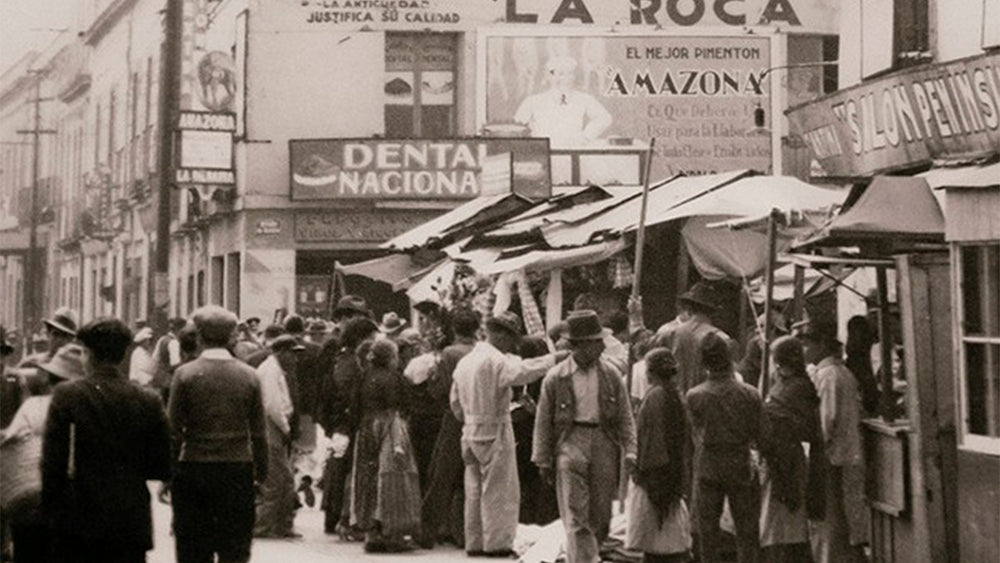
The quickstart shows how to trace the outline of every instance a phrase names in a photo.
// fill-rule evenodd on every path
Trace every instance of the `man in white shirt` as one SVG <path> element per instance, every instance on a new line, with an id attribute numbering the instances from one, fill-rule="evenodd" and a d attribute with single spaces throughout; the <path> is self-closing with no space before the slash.
<path id="1" fill-rule="evenodd" d="M 826 479 L 826 508 L 824 521 L 810 521 L 810 536 L 814 560 L 819 563 L 864 561 L 861 545 L 867 542 L 867 508 L 864 501 L 863 480 L 856 477 L 863 473 L 863 462 L 860 430 L 861 412 L 861 399 L 856 380 L 841 358 L 841 344 L 837 340 L 837 325 L 829 319 L 816 319 L 797 325 L 798 335 L 803 344 L 805 360 L 816 367 L 810 375 L 820 399 L 820 419 L 829 464 Z"/>
<path id="2" fill-rule="evenodd" d="M 572 57 L 558 56 L 548 60 L 546 69 L 551 85 L 550 90 L 529 96 L 523 100 L 514 116 L 515 121 L 529 126 L 533 137 L 549 137 L 552 147 L 570 147 L 588 144 L 597 139 L 612 124 L 612 116 L 597 99 L 587 93 L 575 89 L 575 71 L 577 63 Z"/>
<path id="3" fill-rule="evenodd" d="M 504 312 L 486 321 L 487 339 L 476 344 L 470 353 L 461 359 L 456 366 L 450 396 L 451 411 L 463 422 L 461 442 L 462 455 L 465 466 L 465 550 L 471 556 L 502 556 L 511 554 L 518 521 L 520 495 L 514 438 L 510 415 L 513 386 L 527 385 L 540 378 L 559 360 L 569 355 L 564 351 L 524 361 L 512 353 L 519 345 L 523 331 L 520 318 L 512 312 Z"/>
<path id="4" fill-rule="evenodd" d="M 144 327 L 137 332 L 134 338 L 135 347 L 131 354 L 128 374 L 130 381 L 142 386 L 147 386 L 151 384 L 153 379 L 155 367 L 151 353 L 153 342 L 153 334 L 152 329 L 148 327 Z"/>
<path id="5" fill-rule="evenodd" d="M 275 339 L 271 344 L 272 354 L 256 369 L 261 388 L 262 402 L 267 423 L 268 445 L 268 475 L 261 487 L 257 504 L 254 532 L 255 537 L 270 537 L 287 538 L 301 537 L 293 529 L 296 499 L 295 487 L 290 458 L 291 432 L 290 421 L 294 410 L 287 377 L 295 368 L 298 360 L 297 355 L 304 348 L 293 336 L 286 334 Z"/>

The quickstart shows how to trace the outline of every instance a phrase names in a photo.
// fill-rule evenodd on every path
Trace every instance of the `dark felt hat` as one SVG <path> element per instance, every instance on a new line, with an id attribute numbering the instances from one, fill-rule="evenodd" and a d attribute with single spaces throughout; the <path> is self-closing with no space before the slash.
<path id="1" fill-rule="evenodd" d="M 719 298 L 715 291 L 708 285 L 702 282 L 698 282 L 689 290 L 681 295 L 678 299 L 683 302 L 697 305 L 710 310 L 715 310 L 718 306 Z"/>
<path id="2" fill-rule="evenodd" d="M 523 333 L 523 325 L 519 316 L 509 311 L 505 311 L 497 315 L 490 317 L 486 322 L 487 328 L 496 330 L 497 329 L 506 331 L 516 336 L 521 336 Z"/>
<path id="3" fill-rule="evenodd" d="M 347 314 L 358 314 L 366 316 L 371 316 L 366 300 L 356 295 L 344 295 L 338 302 L 333 312 L 333 316 L 335 320 Z"/>
<path id="4" fill-rule="evenodd" d="M 601 340 L 604 338 L 603 328 L 596 312 L 592 310 L 584 310 L 572 311 L 566 320 L 568 327 L 568 337 L 569 341 Z"/>
<path id="5" fill-rule="evenodd" d="M 305 348 L 295 337 L 290 334 L 284 334 L 277 337 L 271 342 L 270 347 L 273 352 L 281 352 L 290 350 L 297 351 L 304 350 Z"/>
<path id="6" fill-rule="evenodd" d="M 6 329 L 0 325 L 0 356 L 6 356 L 11 354 L 15 351 L 12 345 L 8 342 Z"/>
<path id="7" fill-rule="evenodd" d="M 51 318 L 44 320 L 44 324 L 53 330 L 73 336 L 75 336 L 78 328 L 76 312 L 66 307 L 61 307 L 55 311 Z"/>
<path id="8" fill-rule="evenodd" d="M 793 326 L 795 333 L 800 339 L 813 341 L 819 343 L 838 343 L 838 330 L 835 322 L 828 319 L 814 319 L 799 322 Z"/>

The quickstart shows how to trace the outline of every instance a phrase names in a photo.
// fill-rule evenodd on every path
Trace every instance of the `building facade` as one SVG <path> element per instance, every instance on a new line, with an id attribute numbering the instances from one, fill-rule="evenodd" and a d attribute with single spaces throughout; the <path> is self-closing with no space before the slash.
<path id="1" fill-rule="evenodd" d="M 1000 461 L 1000 247 L 997 218 L 1000 207 L 1000 31 L 1000 0 L 977 0 L 959 5 L 941 0 L 852 0 L 841 3 L 840 91 L 790 110 L 791 133 L 809 147 L 813 177 L 863 180 L 877 174 L 923 176 L 937 192 L 943 213 L 948 250 L 931 256 L 897 256 L 900 293 L 914 304 L 908 325 L 922 328 L 904 333 L 904 341 L 929 329 L 933 337 L 906 341 L 906 369 L 920 399 L 896 437 L 903 447 L 872 464 L 869 479 L 888 486 L 869 489 L 877 498 L 886 488 L 899 491 L 898 511 L 873 502 L 873 555 L 883 561 L 991 561 L 1000 553 L 1000 492 L 997 488 Z M 881 480 L 893 466 L 903 469 L 895 476 Z"/>
<path id="2" fill-rule="evenodd" d="M 651 179 L 741 168 L 801 174 L 809 165 L 802 144 L 788 135 L 783 109 L 836 89 L 837 6 L 822 0 L 701 1 L 692 3 L 577 0 L 361 1 L 185 0 L 177 104 L 170 123 L 159 124 L 164 17 L 162 0 L 104 0 L 81 7 L 80 36 L 53 66 L 61 121 L 55 127 L 64 193 L 47 271 L 53 288 L 44 309 L 67 303 L 79 309 L 84 319 L 111 313 L 133 321 L 159 311 L 175 317 L 205 303 L 219 303 L 245 316 L 269 319 L 287 310 L 322 315 L 338 292 L 364 290 L 378 313 L 408 305 L 388 287 L 360 288 L 336 281 L 335 266 L 378 256 L 380 243 L 489 189 L 497 176 L 532 189 L 588 184 L 640 184 L 646 146 L 656 138 Z M 160 126 L 173 127 L 170 264 L 166 290 L 157 295 L 152 284 Z M 5 292 L 16 292 L 16 266 L 1 265 Z M 541 149 L 524 137 L 548 138 Z M 0 308 L 6 315 L 16 307 L 6 299 Z M 539 149 L 552 158 L 538 161 Z"/>

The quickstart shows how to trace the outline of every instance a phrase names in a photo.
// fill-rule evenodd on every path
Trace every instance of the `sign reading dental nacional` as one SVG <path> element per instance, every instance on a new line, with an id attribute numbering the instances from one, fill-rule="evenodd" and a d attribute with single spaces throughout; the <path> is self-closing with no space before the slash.
<path id="1" fill-rule="evenodd" d="M 777 26 L 793 32 L 837 34 L 838 0 L 460 0 L 250 0 L 252 14 L 260 14 L 255 25 L 271 31 L 297 31 L 327 29 L 358 29 L 365 26 L 371 30 L 404 29 L 446 31 L 472 29 L 500 24 L 531 25 L 592 26 L 603 27 L 633 25 L 671 27 L 712 27 Z"/>
<path id="2" fill-rule="evenodd" d="M 770 86 L 766 71 L 771 65 L 771 37 L 750 35 L 688 36 L 608 34 L 598 35 L 536 35 L 499 31 L 486 35 L 479 48 L 485 49 L 485 84 L 481 84 L 480 114 L 485 130 L 506 125 L 526 127 L 526 136 L 549 138 L 553 149 L 600 149 L 620 144 L 622 139 L 656 140 L 651 176 L 655 181 L 677 173 L 702 174 L 746 168 L 767 172 L 771 167 Z M 765 108 L 766 120 L 763 127 L 756 127 L 754 116 L 757 107 Z"/>
<path id="3" fill-rule="evenodd" d="M 544 139 L 452 139 L 430 140 L 356 139 L 329 139 L 325 140 L 290 140 L 291 197 L 295 200 L 365 199 L 458 200 L 474 198 L 482 194 L 482 170 L 491 155 L 511 153 L 513 160 L 513 191 L 529 197 L 546 197 L 550 192 L 551 182 L 548 141 Z"/>
<path id="4" fill-rule="evenodd" d="M 824 98 L 792 109 L 787 112 L 792 131 L 806 141 L 825 176 L 863 176 L 928 163 L 936 159 L 969 157 L 1000 151 L 1000 52 L 950 62 L 917 67 L 837 92 Z"/>

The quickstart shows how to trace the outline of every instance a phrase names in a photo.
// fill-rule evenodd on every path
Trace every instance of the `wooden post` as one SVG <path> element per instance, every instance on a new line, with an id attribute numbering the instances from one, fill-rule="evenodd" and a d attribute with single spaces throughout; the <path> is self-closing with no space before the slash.
<path id="1" fill-rule="evenodd" d="M 768 218 L 767 242 L 768 246 L 768 261 L 765 272 L 766 291 L 765 296 L 764 319 L 763 351 L 761 365 L 761 372 L 758 385 L 762 397 L 766 397 L 768 392 L 769 384 L 770 353 L 771 333 L 773 323 L 771 313 L 773 304 L 774 273 L 776 266 L 776 247 L 778 210 L 773 208 Z"/>
<path id="2" fill-rule="evenodd" d="M 650 141 L 645 163 L 644 180 L 639 219 L 638 224 L 635 253 L 634 276 L 631 294 L 633 298 L 641 298 L 640 293 L 645 235 L 645 225 L 650 185 L 651 165 L 654 153 L 655 136 Z M 626 376 L 626 391 L 631 394 L 632 382 L 632 371 L 631 361 L 629 361 Z M 629 348 L 629 359 L 632 359 L 631 342 Z"/>
<path id="3" fill-rule="evenodd" d="M 880 266 L 875 269 L 878 294 L 879 312 L 879 336 L 882 371 L 882 378 L 881 415 L 889 424 L 894 421 L 893 404 L 893 394 L 891 361 L 893 344 L 890 323 L 890 317 L 888 297 L 888 288 L 886 267 Z"/>
<path id="4" fill-rule="evenodd" d="M 793 324 L 803 319 L 805 309 L 804 296 L 804 276 L 805 268 L 797 263 L 794 268 L 794 288 L 792 309 L 791 316 L 787 323 L 789 327 Z"/>

